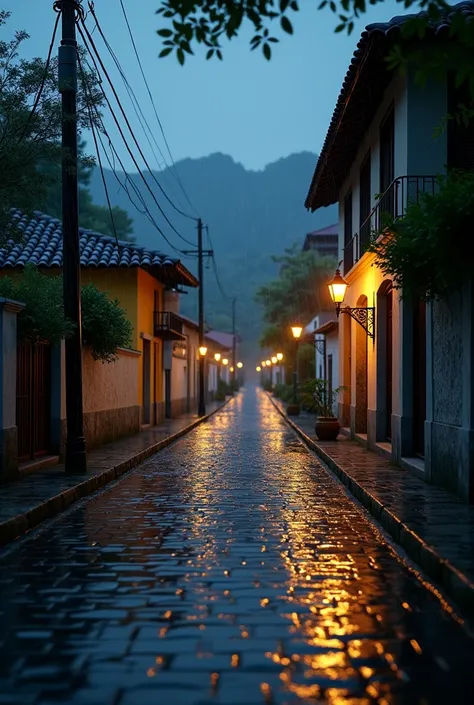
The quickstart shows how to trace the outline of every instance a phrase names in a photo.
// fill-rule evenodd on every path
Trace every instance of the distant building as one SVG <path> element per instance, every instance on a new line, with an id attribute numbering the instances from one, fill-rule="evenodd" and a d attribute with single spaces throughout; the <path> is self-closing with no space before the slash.
<path id="1" fill-rule="evenodd" d="M 303 245 L 303 251 L 317 251 L 322 256 L 334 256 L 336 259 L 338 252 L 338 225 L 334 224 L 312 232 L 307 234 Z"/>

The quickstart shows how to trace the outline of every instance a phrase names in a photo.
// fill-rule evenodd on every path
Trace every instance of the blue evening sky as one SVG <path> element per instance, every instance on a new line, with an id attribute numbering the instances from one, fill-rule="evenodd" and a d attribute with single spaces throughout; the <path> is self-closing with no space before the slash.
<path id="1" fill-rule="evenodd" d="M 247 30 L 238 38 L 224 45 L 224 62 L 205 61 L 202 48 L 181 67 L 174 58 L 158 59 L 161 39 L 155 34 L 160 25 L 160 17 L 154 14 L 160 0 L 124 0 L 149 82 L 175 160 L 221 152 L 228 154 L 248 168 L 261 169 L 267 164 L 294 152 L 306 150 L 318 152 L 322 145 L 340 87 L 363 26 L 370 22 L 388 20 L 391 16 L 403 13 L 403 7 L 392 0 L 371 7 L 350 37 L 333 32 L 338 19 L 328 10 L 317 11 L 319 0 L 300 0 L 301 11 L 294 16 L 295 35 L 283 35 L 281 43 L 275 45 L 274 56 L 269 64 L 259 52 L 250 52 L 248 43 L 251 33 Z M 162 143 L 149 99 L 139 72 L 118 0 L 96 0 L 95 8 L 103 28 L 126 73 L 152 129 L 157 130 L 157 139 Z M 12 11 L 12 17 L 0 34 L 6 39 L 14 29 L 26 29 L 31 36 L 21 52 L 24 57 L 46 56 L 55 17 L 51 0 L 1 0 L 0 7 Z M 124 87 L 97 32 L 94 37 L 152 166 L 156 165 L 139 127 Z M 129 157 L 112 128 L 115 143 L 126 165 L 133 171 Z M 90 17 L 87 22 L 91 31 L 95 25 Z M 113 123 L 107 117 L 107 126 Z"/>

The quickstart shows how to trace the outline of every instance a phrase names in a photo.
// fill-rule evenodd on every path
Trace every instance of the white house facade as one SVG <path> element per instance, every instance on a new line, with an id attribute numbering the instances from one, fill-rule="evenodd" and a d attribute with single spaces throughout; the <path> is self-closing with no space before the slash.
<path id="1" fill-rule="evenodd" d="M 462 89 L 455 89 L 448 58 L 444 74 L 420 87 L 410 67 L 404 76 L 388 70 L 384 59 L 399 36 L 403 18 L 395 18 L 388 23 L 369 25 L 362 35 L 347 73 L 305 204 L 312 211 L 339 201 L 339 261 L 348 286 L 344 304 L 354 311 L 339 315 L 339 383 L 348 388 L 339 401 L 339 418 L 351 436 L 417 474 L 456 493 L 466 501 L 474 501 L 474 296 L 471 285 L 448 301 L 431 304 L 404 299 L 375 263 L 375 256 L 365 251 L 372 237 L 379 231 L 384 213 L 402 218 L 407 205 L 425 192 L 434 193 L 437 188 L 437 176 L 446 172 L 446 168 L 474 168 L 474 129 L 452 122 L 435 138 L 434 131 L 462 100 Z M 454 11 L 474 16 L 474 3 L 460 3 L 427 31 L 425 46 L 442 49 L 449 58 L 447 31 Z"/>

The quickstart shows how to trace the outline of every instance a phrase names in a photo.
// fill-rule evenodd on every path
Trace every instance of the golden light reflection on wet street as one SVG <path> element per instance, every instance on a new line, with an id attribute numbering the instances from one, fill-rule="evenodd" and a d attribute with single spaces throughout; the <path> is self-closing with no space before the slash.
<path id="1" fill-rule="evenodd" d="M 75 705 L 265 705 L 327 704 L 474 703 L 473 641 L 407 567 L 395 558 L 375 526 L 287 427 L 263 393 L 249 388 L 209 421 L 93 499 L 89 499 L 3 555 L 0 584 L 2 631 L 0 670 L 0 705 L 48 705 L 68 703 Z"/>

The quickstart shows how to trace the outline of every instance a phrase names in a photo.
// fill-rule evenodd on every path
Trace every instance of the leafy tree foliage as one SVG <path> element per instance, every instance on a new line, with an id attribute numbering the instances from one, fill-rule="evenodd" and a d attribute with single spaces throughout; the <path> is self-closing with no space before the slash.
<path id="1" fill-rule="evenodd" d="M 163 40 L 163 48 L 159 56 L 164 57 L 175 53 L 179 63 L 184 64 L 187 55 L 193 54 L 193 46 L 202 45 L 207 49 L 207 59 L 215 57 L 222 60 L 222 39 L 231 40 L 239 35 L 244 24 L 249 24 L 253 30 L 250 46 L 252 50 L 260 48 L 265 58 L 270 61 L 273 46 L 280 41 L 275 32 L 293 34 L 292 18 L 300 10 L 301 0 L 210 0 L 162 0 L 157 13 L 167 21 L 169 25 L 158 30 L 158 34 Z M 317 8 L 321 10 L 327 8 L 335 15 L 336 21 L 335 31 L 351 34 L 356 20 L 366 13 L 368 6 L 380 3 L 385 0 L 322 0 Z M 426 17 L 414 18 L 405 25 L 402 33 L 404 39 L 411 40 L 423 37 L 429 22 L 436 19 L 441 11 L 450 6 L 445 0 L 396 0 L 406 9 L 413 8 L 414 14 L 424 9 Z M 465 48 L 474 48 L 474 27 L 459 12 L 451 28 L 451 35 Z M 396 48 L 391 56 L 391 61 L 401 65 L 410 57 Z M 459 68 L 467 78 L 469 71 L 463 63 Z M 442 66 L 442 56 L 437 56 L 438 65 Z M 305 0 L 310 4 L 316 0 Z"/>
<path id="2" fill-rule="evenodd" d="M 28 214 L 35 210 L 42 210 L 55 217 L 61 217 L 61 99 L 58 89 L 58 62 L 56 57 L 52 57 L 49 63 L 41 58 L 26 60 L 20 57 L 21 46 L 28 38 L 28 33 L 18 30 L 10 41 L 0 41 L 0 240 L 4 241 L 10 237 L 18 238 L 19 234 L 12 229 L 10 214 L 11 208 L 17 208 Z M 79 178 L 82 185 L 80 193 L 80 224 L 107 234 L 113 234 L 110 216 L 107 208 L 94 205 L 87 189 L 90 172 L 95 160 L 85 154 L 85 141 L 80 142 Z M 96 75 L 89 70 L 79 75 L 78 112 L 77 125 L 80 134 L 90 126 L 88 104 L 100 109 L 103 99 Z M 114 214 L 119 236 L 123 239 L 129 239 L 134 226 L 124 211 L 117 209 Z M 11 14 L 5 11 L 0 11 L 0 28 L 6 23 Z M 87 91 L 83 85 L 87 81 Z"/>
<path id="3" fill-rule="evenodd" d="M 384 273 L 393 277 L 395 288 L 400 289 L 403 297 L 413 299 L 424 298 L 428 300 L 445 299 L 461 286 L 467 276 L 471 276 L 474 263 L 471 242 L 472 223 L 474 216 L 474 172 L 454 172 L 439 178 L 437 193 L 421 194 L 418 202 L 409 203 L 404 217 L 395 221 L 387 219 L 382 232 L 368 248 L 376 254 L 376 261 Z M 463 261 L 460 265 L 459 256 L 463 252 Z"/>
<path id="4" fill-rule="evenodd" d="M 44 275 L 32 264 L 26 266 L 23 272 L 15 278 L 7 276 L 0 278 L 0 296 L 19 301 L 25 305 L 25 309 L 18 315 L 18 340 L 32 342 L 39 340 L 46 341 L 56 344 L 73 333 L 75 324 L 64 316 L 62 276 Z M 82 287 L 82 332 L 84 345 L 90 348 L 94 359 L 104 362 L 113 362 L 116 358 L 117 348 L 131 346 L 133 328 L 117 300 L 110 300 L 105 292 L 99 291 L 92 283 Z"/>
<path id="5" fill-rule="evenodd" d="M 301 251 L 301 246 L 296 244 L 292 247 L 286 249 L 284 255 L 272 258 L 280 267 L 279 277 L 257 291 L 256 299 L 263 307 L 264 312 L 263 317 L 266 324 L 260 342 L 262 347 L 285 351 L 291 348 L 292 341 L 290 327 L 297 319 L 306 325 L 319 311 L 328 310 L 333 305 L 330 299 L 327 284 L 335 269 L 336 261 L 330 257 L 322 257 L 314 251 Z"/>

